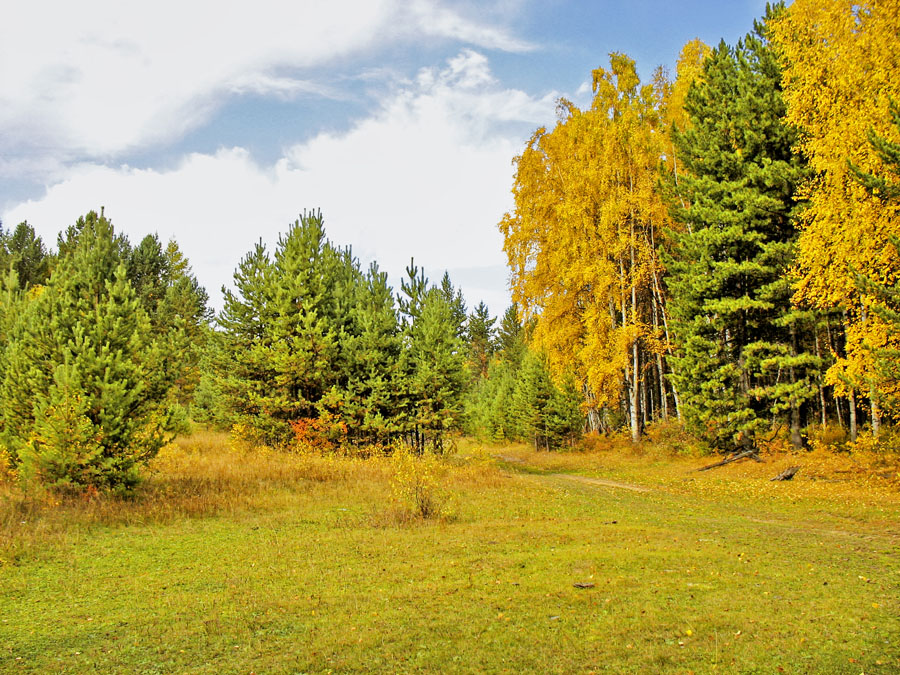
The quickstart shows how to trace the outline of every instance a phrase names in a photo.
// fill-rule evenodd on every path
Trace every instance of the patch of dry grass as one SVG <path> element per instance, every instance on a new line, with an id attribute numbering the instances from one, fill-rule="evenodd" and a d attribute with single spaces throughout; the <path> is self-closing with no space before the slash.
<path id="1" fill-rule="evenodd" d="M 398 458 L 380 455 L 366 457 L 282 452 L 235 443 L 226 433 L 199 431 L 165 446 L 149 464 L 143 481 L 132 498 L 121 498 L 93 493 L 64 496 L 40 490 L 25 490 L 10 479 L 0 482 L 0 566 L 13 563 L 21 557 L 70 540 L 74 533 L 97 526 L 121 526 L 166 524 L 174 520 L 236 514 L 249 511 L 273 511 L 295 508 L 316 491 L 340 492 L 350 498 L 360 498 L 370 503 L 369 516 L 376 526 L 406 526 L 417 521 L 417 508 L 408 506 L 390 487 L 399 470 Z M 445 516 L 455 515 L 459 493 L 499 486 L 503 475 L 489 455 L 483 452 L 480 458 L 450 458 L 432 465 L 438 468 Z M 416 462 L 404 464 L 407 473 L 416 466 Z"/>
<path id="2" fill-rule="evenodd" d="M 149 464 L 145 478 L 132 497 L 124 498 L 94 493 L 63 496 L 38 489 L 24 489 L 11 480 L 0 482 L 0 565 L 13 563 L 23 555 L 70 539 L 73 532 L 100 525 L 123 526 L 168 523 L 175 519 L 204 517 L 250 510 L 267 510 L 291 507 L 299 496 L 318 484 L 330 483 L 342 487 L 386 484 L 391 469 L 384 461 L 277 452 L 263 448 L 253 449 L 233 444 L 225 433 L 199 432 L 167 445 Z"/>

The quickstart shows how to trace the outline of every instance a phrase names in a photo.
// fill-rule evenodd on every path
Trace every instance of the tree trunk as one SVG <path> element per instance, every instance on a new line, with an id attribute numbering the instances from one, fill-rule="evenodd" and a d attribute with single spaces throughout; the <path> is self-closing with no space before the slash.
<path id="1" fill-rule="evenodd" d="M 633 374 L 634 381 L 631 419 L 632 442 L 637 443 L 640 439 L 641 432 L 638 406 L 640 402 L 638 394 L 639 374 L 639 340 L 636 333 L 632 344 Z M 632 211 L 630 222 L 630 259 L 631 313 L 632 325 L 637 331 L 637 293 L 635 275 L 635 264 L 634 215 Z M 633 192 L 633 177 L 631 187 Z"/>
<path id="2" fill-rule="evenodd" d="M 799 404 L 792 399 L 790 413 L 790 434 L 792 446 L 796 450 L 802 449 L 803 445 L 803 441 L 800 430 L 800 411 Z M 796 356 L 797 352 L 797 343 L 796 328 L 792 323 L 791 328 L 791 346 L 792 356 Z M 789 376 L 792 385 L 796 383 L 796 374 L 792 365 L 789 369 Z"/>
<path id="3" fill-rule="evenodd" d="M 671 382 L 671 385 L 675 407 L 677 420 L 682 421 L 682 408 L 677 388 L 675 384 Z"/>
<path id="4" fill-rule="evenodd" d="M 839 425 L 842 430 L 846 428 L 844 418 L 840 397 L 832 387 L 832 396 L 834 400 Z M 825 321 L 827 345 L 830 352 L 836 355 L 837 351 L 830 327 L 830 319 L 826 317 L 826 323 Z"/>
<path id="5" fill-rule="evenodd" d="M 820 407 L 821 422 L 823 429 L 827 426 L 826 407 L 826 402 L 823 384 L 820 376 L 818 382 L 819 401 Z M 818 329 L 814 328 L 815 344 L 815 351 L 817 359 L 821 359 L 820 343 Z"/>
<path id="6" fill-rule="evenodd" d="M 656 360 L 657 374 L 659 382 L 659 390 L 660 408 L 663 421 L 668 421 L 668 408 L 667 395 L 665 387 L 664 372 L 664 368 L 661 353 L 660 355 L 657 349 Z M 658 332 L 659 327 L 658 318 L 657 304 L 654 297 L 653 308 L 653 322 L 654 332 Z"/>
<path id="7" fill-rule="evenodd" d="M 870 402 L 872 421 L 872 434 L 875 439 L 879 438 L 880 431 L 881 413 L 874 386 L 870 390 Z"/>
<path id="8" fill-rule="evenodd" d="M 800 429 L 800 413 L 799 406 L 795 405 L 791 405 L 791 419 L 790 430 L 791 444 L 795 450 L 800 450 L 803 446 L 803 441 Z"/>
<path id="9" fill-rule="evenodd" d="M 857 413 L 855 397 L 855 391 L 851 389 L 849 395 L 850 434 L 850 438 L 851 442 L 856 442 L 858 434 L 857 423 Z"/>
<path id="10" fill-rule="evenodd" d="M 639 349 L 637 336 L 635 338 L 632 345 L 632 366 L 633 380 L 631 392 L 631 423 L 632 441 L 635 443 L 639 442 L 641 432 L 639 418 L 639 374 Z M 633 288 L 632 299 L 633 311 L 636 303 L 634 289 Z"/>
<path id="11" fill-rule="evenodd" d="M 870 380 L 870 390 L 869 395 L 873 437 L 877 439 L 879 435 L 880 427 L 880 410 L 878 405 L 876 388 L 874 382 Z M 863 304 L 861 317 L 864 326 L 867 322 L 867 308 Z"/>

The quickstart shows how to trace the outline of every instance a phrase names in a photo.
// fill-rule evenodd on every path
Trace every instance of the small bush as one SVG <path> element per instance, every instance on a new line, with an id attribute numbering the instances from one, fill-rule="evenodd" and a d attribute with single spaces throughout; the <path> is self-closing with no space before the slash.
<path id="1" fill-rule="evenodd" d="M 842 444 L 848 440 L 848 435 L 845 429 L 839 425 L 833 423 L 826 426 L 818 425 L 810 426 L 807 431 L 811 448 L 816 449 L 825 448 L 834 450 L 839 449 Z"/>
<path id="2" fill-rule="evenodd" d="M 451 514 L 448 491 L 442 486 L 441 481 L 447 469 L 435 455 L 427 453 L 420 456 L 411 453 L 403 446 L 396 448 L 392 457 L 393 471 L 391 482 L 392 495 L 399 504 L 410 511 L 414 516 L 424 519 L 447 519 Z"/>

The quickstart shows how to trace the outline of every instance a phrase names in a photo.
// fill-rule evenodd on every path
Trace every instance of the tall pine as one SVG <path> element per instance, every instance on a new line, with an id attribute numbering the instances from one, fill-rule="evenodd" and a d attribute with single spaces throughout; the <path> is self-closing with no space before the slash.
<path id="1" fill-rule="evenodd" d="M 800 445 L 801 409 L 814 394 L 819 360 L 807 351 L 809 316 L 792 311 L 789 271 L 797 237 L 794 221 L 797 187 L 806 174 L 803 160 L 791 150 L 796 142 L 795 132 L 784 123 L 785 105 L 781 97 L 779 63 L 766 37 L 766 25 L 757 23 L 754 31 L 732 48 L 722 42 L 705 61 L 703 75 L 690 88 L 685 104 L 691 127 L 673 134 L 679 163 L 687 172 L 678 179 L 672 206 L 673 216 L 684 224 L 685 232 L 677 236 L 668 262 L 670 305 L 679 350 L 670 360 L 687 423 L 719 449 L 731 449 L 737 441 L 752 439 L 774 421 L 789 424 L 794 445 Z M 770 21 L 780 8 L 770 9 L 765 21 Z"/>

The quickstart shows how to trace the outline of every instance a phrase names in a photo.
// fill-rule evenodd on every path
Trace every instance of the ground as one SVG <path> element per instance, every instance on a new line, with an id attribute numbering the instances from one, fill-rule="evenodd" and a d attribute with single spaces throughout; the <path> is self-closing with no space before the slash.
<path id="1" fill-rule="evenodd" d="M 487 446 L 464 441 L 458 454 L 435 464 L 421 486 L 440 502 L 442 517 L 416 518 L 413 504 L 399 501 L 398 480 L 419 480 L 393 458 L 346 459 L 258 452 L 231 447 L 222 435 L 199 434 L 170 446 L 153 462 L 149 478 L 134 501 L 25 495 L 9 485 L 0 500 L 0 672 L 454 672 L 891 673 L 900 670 L 900 498 L 889 469 L 874 461 L 810 454 L 765 456 L 766 463 L 739 462 L 707 472 L 695 471 L 710 460 L 647 447 L 627 450 L 598 443 L 588 452 L 537 453 L 523 446 Z M 790 483 L 768 480 L 792 463 L 803 467 Z"/>

